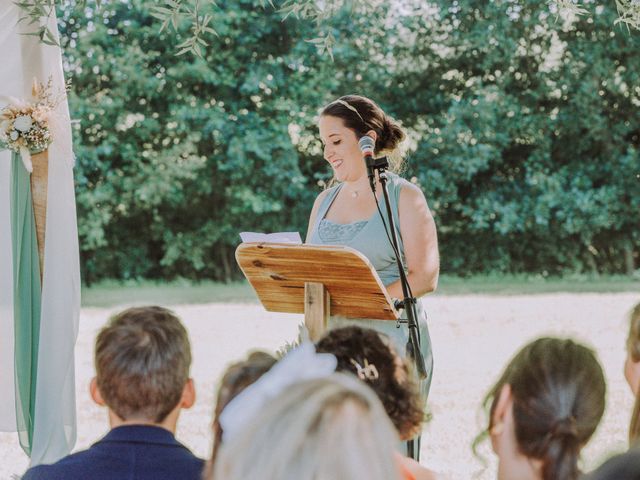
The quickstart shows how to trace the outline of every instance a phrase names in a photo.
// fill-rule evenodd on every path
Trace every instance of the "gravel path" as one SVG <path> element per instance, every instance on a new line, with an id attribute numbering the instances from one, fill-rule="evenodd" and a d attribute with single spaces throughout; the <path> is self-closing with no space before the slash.
<path id="1" fill-rule="evenodd" d="M 625 356 L 624 343 L 629 309 L 640 300 L 640 294 L 562 294 L 519 296 L 434 296 L 423 299 L 429 315 L 435 362 L 435 368 L 429 404 L 434 419 L 425 427 L 421 462 L 437 471 L 442 479 L 495 479 L 495 460 L 486 441 L 480 450 L 488 460 L 486 468 L 471 452 L 470 444 L 481 428 L 479 406 L 483 396 L 511 357 L 525 342 L 544 334 L 570 336 L 595 348 L 605 369 L 608 382 L 607 407 L 603 421 L 583 455 L 586 470 L 597 465 L 610 454 L 624 449 L 633 400 L 621 372 Z M 207 305 L 181 305 L 172 307 L 185 321 L 191 337 L 194 360 L 192 372 L 198 391 L 197 405 L 182 414 L 177 437 L 203 458 L 210 452 L 210 425 L 214 393 L 219 378 L 228 363 L 241 357 L 251 348 L 274 350 L 296 336 L 301 316 L 266 313 L 260 305 L 211 304 Z M 86 448 L 107 431 L 106 412 L 92 403 L 88 394 L 88 383 L 93 374 L 92 357 L 93 340 L 97 331 L 115 309 L 82 309 L 76 353 L 76 368 L 78 419 L 78 438 L 76 449 Z M 0 433 L 0 480 L 10 479 L 12 474 L 21 474 L 28 466 L 28 460 L 19 447 L 15 433 Z"/>

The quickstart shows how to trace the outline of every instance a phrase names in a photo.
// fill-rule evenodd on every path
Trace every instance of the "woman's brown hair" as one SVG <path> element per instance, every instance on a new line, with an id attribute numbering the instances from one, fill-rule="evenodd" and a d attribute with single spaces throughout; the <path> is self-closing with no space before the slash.
<path id="1" fill-rule="evenodd" d="M 354 326 L 332 329 L 316 344 L 317 352 L 330 353 L 336 356 L 338 363 L 336 371 L 352 373 L 357 376 L 367 365 L 373 365 L 377 375 L 365 376 L 364 380 L 374 391 L 381 400 L 387 414 L 396 428 L 402 440 L 410 439 L 420 432 L 425 418 L 422 398 L 410 373 L 408 364 L 400 358 L 390 345 L 389 338 L 371 329 Z"/>
<path id="2" fill-rule="evenodd" d="M 214 441 L 212 455 L 205 468 L 203 478 L 208 479 L 212 478 L 215 462 L 221 445 L 223 432 L 219 422 L 220 415 L 225 406 L 245 389 L 256 381 L 264 374 L 270 370 L 277 362 L 276 358 L 268 353 L 260 351 L 250 353 L 247 359 L 233 364 L 225 371 L 219 387 L 215 408 L 213 425 Z"/>
<path id="3" fill-rule="evenodd" d="M 375 154 L 380 155 L 384 154 L 388 156 L 390 170 L 398 173 L 402 170 L 403 162 L 402 156 L 398 154 L 398 146 L 407 136 L 399 124 L 390 117 L 371 99 L 357 95 L 346 95 L 328 104 L 321 112 L 321 116 L 330 116 L 342 119 L 346 127 L 354 131 L 358 138 L 364 136 L 368 131 L 372 130 L 376 132 L 377 138 L 375 142 Z"/>
<path id="4" fill-rule="evenodd" d="M 604 412 L 606 387 L 602 369 L 593 351 L 568 339 L 541 338 L 525 346 L 508 365 L 503 374 L 482 403 L 485 408 L 490 404 L 488 429 L 474 440 L 474 451 L 481 440 L 487 437 L 493 425 L 493 417 L 502 387 L 509 384 L 512 394 L 515 435 L 519 450 L 524 456 L 542 460 L 542 479 L 547 480 L 574 480 L 579 477 L 578 460 L 580 450 L 592 436 Z"/>

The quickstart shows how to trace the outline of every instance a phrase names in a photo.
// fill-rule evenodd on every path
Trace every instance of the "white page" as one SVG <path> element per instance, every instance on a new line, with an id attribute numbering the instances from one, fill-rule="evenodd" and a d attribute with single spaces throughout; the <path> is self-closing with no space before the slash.
<path id="1" fill-rule="evenodd" d="M 251 232 L 241 232 L 240 237 L 243 242 L 262 242 L 283 243 L 302 244 L 302 240 L 299 232 L 278 232 L 266 234 L 267 233 Z"/>

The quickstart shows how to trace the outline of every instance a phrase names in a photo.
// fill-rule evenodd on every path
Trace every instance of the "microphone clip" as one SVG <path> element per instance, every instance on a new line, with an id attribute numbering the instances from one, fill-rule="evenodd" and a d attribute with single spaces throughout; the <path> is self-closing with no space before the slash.
<path id="1" fill-rule="evenodd" d="M 365 161 L 369 180 L 372 191 L 375 192 L 375 187 L 376 183 L 375 178 L 375 171 L 377 170 L 379 174 L 384 173 L 389 166 L 388 158 L 386 156 L 375 158 L 372 156 L 366 156 Z"/>

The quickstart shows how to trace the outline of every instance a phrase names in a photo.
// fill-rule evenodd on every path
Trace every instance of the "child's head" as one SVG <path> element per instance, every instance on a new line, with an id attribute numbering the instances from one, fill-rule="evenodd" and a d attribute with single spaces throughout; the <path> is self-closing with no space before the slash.
<path id="1" fill-rule="evenodd" d="M 178 405 L 190 407 L 194 399 L 193 387 L 189 377 L 191 358 L 190 344 L 186 330 L 174 313 L 162 307 L 153 306 L 130 308 L 114 316 L 98 334 L 95 347 L 95 360 L 96 376 L 92 384 L 92 392 L 97 401 L 106 404 L 113 414 L 123 421 L 161 424 Z"/>
<path id="2" fill-rule="evenodd" d="M 277 361 L 275 357 L 265 352 L 257 351 L 249 354 L 248 358 L 233 364 L 225 371 L 219 388 L 215 407 L 213 424 L 214 444 L 211 458 L 207 467 L 208 476 L 212 475 L 212 469 L 217 457 L 222 440 L 223 430 L 219 421 L 220 414 L 225 407 L 230 402 L 240 393 L 250 385 L 257 381 L 261 376 L 270 370 Z"/>

